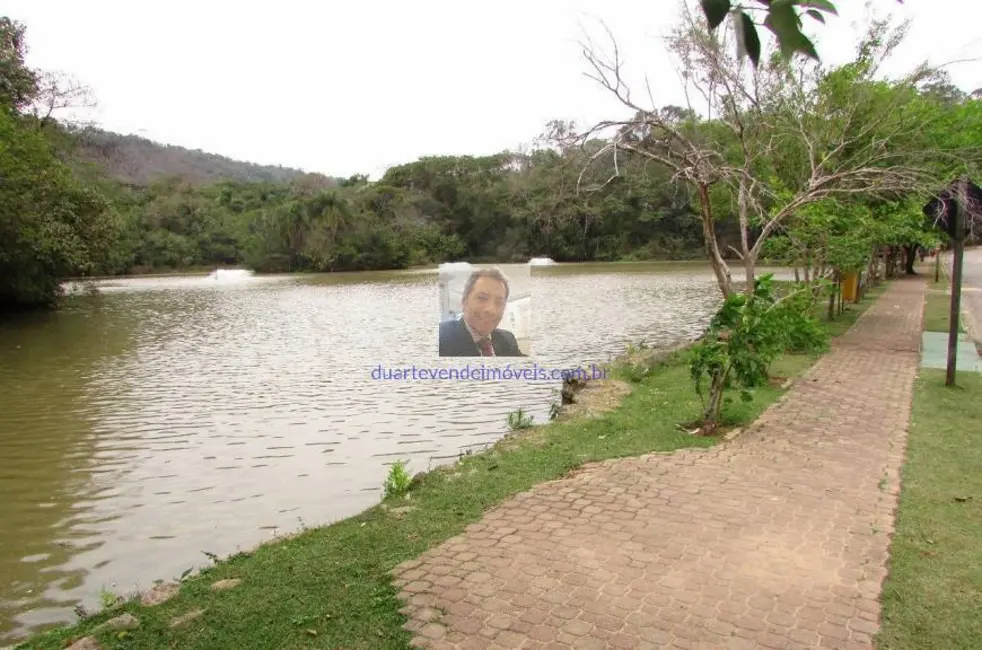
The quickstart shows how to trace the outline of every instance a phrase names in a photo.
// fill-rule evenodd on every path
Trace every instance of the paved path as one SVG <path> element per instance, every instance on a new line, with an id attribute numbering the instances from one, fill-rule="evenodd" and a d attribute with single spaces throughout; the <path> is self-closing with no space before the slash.
<path id="1" fill-rule="evenodd" d="M 402 586 L 415 644 L 436 649 L 521 648 L 531 650 L 622 648 L 636 650 L 660 648 L 753 649 L 822 648 L 867 649 L 878 627 L 880 587 L 884 577 L 915 373 L 924 289 L 923 279 L 898 280 L 818 364 L 753 426 L 735 440 L 707 450 L 692 450 L 598 463 L 569 478 L 543 484 L 500 505 L 460 535 L 396 569 L 397 583 Z"/>

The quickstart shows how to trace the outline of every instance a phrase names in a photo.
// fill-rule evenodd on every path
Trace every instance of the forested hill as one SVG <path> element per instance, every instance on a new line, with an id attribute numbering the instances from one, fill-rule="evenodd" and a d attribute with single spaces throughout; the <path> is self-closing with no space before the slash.
<path id="1" fill-rule="evenodd" d="M 224 181 L 253 182 L 257 181 L 284 182 L 308 176 L 304 171 L 287 167 L 263 165 L 235 160 L 216 154 L 158 143 L 135 135 L 124 135 L 93 128 L 88 128 L 77 133 L 75 156 L 77 160 L 94 164 L 115 180 L 130 185 L 145 186 L 164 178 L 179 178 L 191 185 L 199 186 Z M 337 180 L 322 176 L 324 188 L 336 186 Z"/>

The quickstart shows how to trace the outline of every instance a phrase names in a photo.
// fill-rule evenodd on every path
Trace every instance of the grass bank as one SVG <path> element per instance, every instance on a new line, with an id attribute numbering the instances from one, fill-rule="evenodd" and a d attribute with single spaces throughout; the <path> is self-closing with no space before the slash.
<path id="1" fill-rule="evenodd" d="M 944 370 L 923 369 L 915 384 L 913 407 L 895 534 L 891 546 L 890 574 L 885 584 L 883 596 L 883 627 L 879 638 L 881 650 L 941 648 L 948 650 L 977 650 L 982 647 L 982 537 L 982 449 L 978 435 L 982 428 L 982 376 L 975 373 L 957 373 L 957 388 L 946 388 Z"/>
<path id="2" fill-rule="evenodd" d="M 505 439 L 486 452 L 463 457 L 457 464 L 431 472 L 412 489 L 409 499 L 394 498 L 346 520 L 232 556 L 185 580 L 175 598 L 149 608 L 134 600 L 79 622 L 76 626 L 40 635 L 20 647 L 56 650 L 81 637 L 94 636 L 101 648 L 127 650 L 169 648 L 212 650 L 320 648 L 354 650 L 407 649 L 411 634 L 401 629 L 404 621 L 389 572 L 394 566 L 459 533 L 497 503 L 540 482 L 559 478 L 586 462 L 689 447 L 714 445 L 718 440 L 689 436 L 676 425 L 696 419 L 702 409 L 686 368 L 686 350 L 651 365 L 647 373 L 630 372 L 632 390 L 619 407 L 596 418 L 557 421 Z M 725 422 L 736 427 L 751 422 L 784 391 L 769 386 L 756 392 L 751 402 L 733 401 L 724 412 Z M 817 355 L 786 355 L 775 361 L 773 374 L 794 377 L 811 366 Z M 843 332 L 879 294 L 873 291 L 860 305 L 848 305 L 845 313 L 826 325 L 833 334 Z M 115 630 L 99 626 L 124 613 L 132 614 L 140 623 L 133 629 Z M 242 580 L 237 586 L 216 592 L 211 586 L 219 580 Z"/>
<path id="3" fill-rule="evenodd" d="M 976 650 L 982 647 L 982 539 L 982 449 L 978 434 L 982 429 L 982 374 L 957 372 L 955 387 L 946 388 L 944 370 L 921 369 L 915 384 L 911 419 L 895 533 L 891 545 L 890 572 L 883 591 L 883 626 L 878 638 L 880 650 L 943 648 L 947 650 Z M 930 300 L 925 307 L 925 331 L 946 331 L 948 319 L 929 318 Z"/>
<path id="4" fill-rule="evenodd" d="M 923 328 L 926 331 L 939 332 L 949 332 L 951 298 L 949 294 L 938 292 L 930 292 L 926 294 L 924 314 L 924 323 Z M 959 318 L 959 332 L 965 332 L 963 318 Z"/>

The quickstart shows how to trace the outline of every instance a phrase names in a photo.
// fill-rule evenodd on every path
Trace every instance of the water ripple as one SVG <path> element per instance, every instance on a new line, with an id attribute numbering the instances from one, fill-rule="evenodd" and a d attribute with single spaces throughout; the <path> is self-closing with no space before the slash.
<path id="1" fill-rule="evenodd" d="M 300 277 L 242 277 L 223 282 L 191 277 L 114 280 L 101 295 L 75 301 L 69 309 L 3 325 L 0 336 L 0 492 L 4 525 L 0 535 L 0 642 L 16 641 L 30 631 L 70 621 L 74 604 L 97 607 L 99 590 L 115 584 L 117 592 L 145 587 L 207 561 L 202 552 L 225 554 L 254 545 L 271 534 L 336 520 L 376 503 L 389 463 L 403 458 L 413 473 L 488 445 L 506 432 L 505 415 L 519 406 L 544 422 L 558 382 L 376 381 L 370 375 L 375 367 L 461 367 L 467 360 L 437 359 L 438 299 L 434 274 L 412 272 Z M 665 346 L 699 334 L 720 300 L 709 269 L 692 265 L 561 266 L 536 271 L 530 282 L 533 299 L 533 362 L 565 368 L 606 361 L 633 341 Z"/>

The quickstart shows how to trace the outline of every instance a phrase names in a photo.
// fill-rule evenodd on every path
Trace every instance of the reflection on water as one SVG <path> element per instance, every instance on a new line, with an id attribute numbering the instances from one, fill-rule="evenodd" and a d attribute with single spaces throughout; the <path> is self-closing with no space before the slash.
<path id="1" fill-rule="evenodd" d="M 519 406 L 545 421 L 556 382 L 374 381 L 370 373 L 376 366 L 462 367 L 468 360 L 437 358 L 436 327 L 439 311 L 435 272 L 406 272 L 264 277 L 241 274 L 111 280 L 99 296 L 77 298 L 68 310 L 0 325 L 0 510 L 0 640 L 16 640 L 32 629 L 71 621 L 73 604 L 97 607 L 99 590 L 132 591 L 206 562 L 203 552 L 224 555 L 282 532 L 346 517 L 378 501 L 388 462 L 407 458 L 413 473 L 456 458 L 462 450 L 487 445 L 505 433 L 505 415 Z M 550 265 L 533 270 L 533 346 L 538 364 L 565 368 L 605 361 L 633 341 L 666 346 L 699 333 L 719 299 L 712 273 L 702 265 Z"/>

